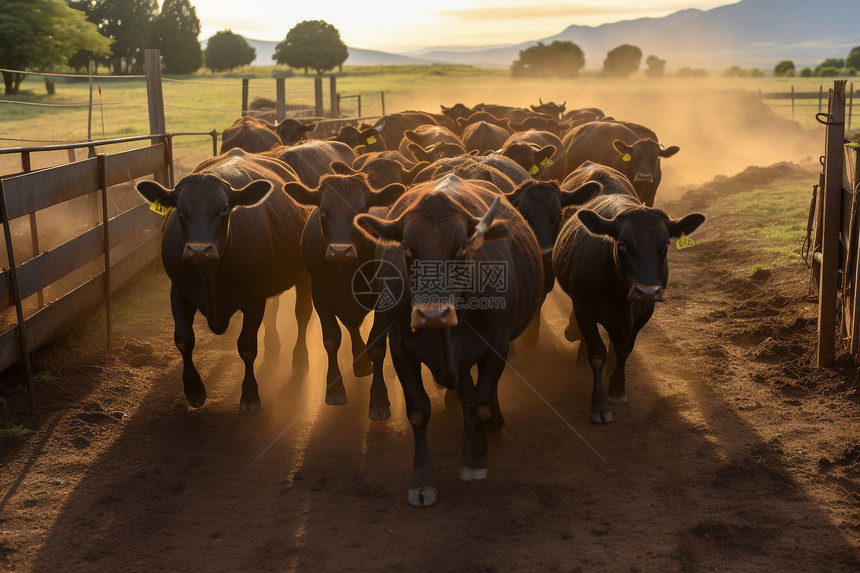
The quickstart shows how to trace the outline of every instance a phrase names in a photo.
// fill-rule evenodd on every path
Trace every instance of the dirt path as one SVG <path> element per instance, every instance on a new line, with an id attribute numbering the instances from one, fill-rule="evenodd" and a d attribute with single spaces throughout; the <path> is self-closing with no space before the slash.
<path id="1" fill-rule="evenodd" d="M 615 421 L 606 427 L 589 424 L 590 375 L 575 366 L 575 346 L 561 337 L 571 303 L 556 289 L 545 306 L 543 337 L 536 350 L 520 349 L 518 366 L 507 370 L 500 385 L 507 430 L 491 448 L 488 482 L 459 482 L 461 413 L 445 409 L 441 391 L 430 389 L 434 408 L 428 437 L 440 491 L 438 506 L 420 510 L 405 503 L 411 476 L 412 438 L 392 367 L 387 368 L 393 417 L 384 423 L 367 420 L 368 380 L 344 377 L 350 403 L 337 409 L 322 402 L 324 362 L 316 319 L 309 335 L 312 367 L 307 380 L 290 379 L 290 366 L 269 357 L 258 371 L 264 408 L 257 416 L 237 413 L 241 364 L 235 352 L 236 325 L 222 338 L 198 331 L 197 361 L 211 397 L 203 409 L 189 411 L 181 394 L 179 354 L 173 348 L 166 279 L 155 276 L 125 293 L 117 353 L 107 356 L 93 331 L 68 339 L 38 356 L 40 411 L 34 418 L 21 414 L 27 402 L 21 389 L 8 394 L 5 413 L 36 432 L 27 439 L 0 443 L 0 569 L 12 571 L 517 571 L 856 571 L 860 565 L 860 421 L 855 370 L 849 363 L 826 370 L 813 370 L 815 304 L 806 301 L 806 272 L 802 266 L 776 267 L 768 277 L 743 275 L 754 261 L 746 246 L 725 239 L 734 220 L 715 205 L 705 207 L 707 188 L 662 207 L 679 216 L 696 206 L 709 216 L 692 249 L 671 251 L 669 297 L 643 332 L 628 366 L 630 403 L 614 407 Z M 293 326 L 289 303 L 282 305 L 281 328 L 289 333 Z M 349 362 L 348 348 L 342 348 L 341 364 Z"/>

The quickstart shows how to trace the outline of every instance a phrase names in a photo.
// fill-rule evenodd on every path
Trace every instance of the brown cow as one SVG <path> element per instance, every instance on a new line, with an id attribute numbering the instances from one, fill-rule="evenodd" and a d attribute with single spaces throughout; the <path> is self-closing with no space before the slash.
<path id="1" fill-rule="evenodd" d="M 310 187 L 316 187 L 322 175 L 334 173 L 329 166 L 337 160 L 351 165 L 355 158 L 353 150 L 346 144 L 339 142 L 322 141 L 316 140 L 293 146 L 281 146 L 266 153 L 266 155 L 274 157 L 289 165 L 295 172 L 302 183 Z"/>
<path id="2" fill-rule="evenodd" d="M 512 159 L 530 173 L 534 178 L 545 180 L 555 179 L 561 181 L 567 174 L 567 163 L 564 153 L 562 143 L 558 136 L 546 131 L 529 130 L 529 131 L 515 133 L 506 141 L 502 148 L 502 154 Z"/>
<path id="3" fill-rule="evenodd" d="M 250 153 L 257 153 L 264 152 L 283 144 L 282 139 L 268 121 L 246 116 L 238 119 L 228 128 L 223 131 L 220 153 L 224 153 L 234 148 L 238 148 Z"/>

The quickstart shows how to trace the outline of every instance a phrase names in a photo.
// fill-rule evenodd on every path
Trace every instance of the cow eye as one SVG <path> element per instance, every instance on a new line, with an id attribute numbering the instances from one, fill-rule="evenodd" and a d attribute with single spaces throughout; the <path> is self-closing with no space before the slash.
<path id="1" fill-rule="evenodd" d="M 225 205 L 227 206 L 224 206 L 220 213 L 220 216 L 226 216 L 229 214 L 230 210 L 230 209 L 229 205 Z"/>
<path id="2" fill-rule="evenodd" d="M 618 250 L 622 252 L 626 252 L 628 249 L 626 243 L 623 241 L 619 240 L 618 242 L 617 240 L 617 246 Z"/>

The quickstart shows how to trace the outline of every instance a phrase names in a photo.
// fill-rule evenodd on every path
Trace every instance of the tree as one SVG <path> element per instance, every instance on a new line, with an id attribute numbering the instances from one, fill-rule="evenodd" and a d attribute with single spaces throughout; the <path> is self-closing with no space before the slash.
<path id="1" fill-rule="evenodd" d="M 162 6 L 161 12 L 154 22 L 155 45 L 160 49 L 166 73 L 186 74 L 194 72 L 201 67 L 203 55 L 198 40 L 200 29 L 200 23 L 197 17 L 195 8 L 191 5 L 189 0 L 165 0 Z"/>
<path id="2" fill-rule="evenodd" d="M 584 54 L 579 46 L 569 41 L 554 41 L 548 45 L 539 42 L 535 45 L 520 51 L 518 60 L 511 65 L 511 77 L 562 77 L 567 78 L 576 77 L 585 64 Z"/>
<path id="3" fill-rule="evenodd" d="M 141 73 L 144 68 L 143 53 L 144 49 L 153 47 L 153 23 L 158 13 L 157 0 L 100 0 L 94 11 L 101 34 L 114 40 L 110 62 L 114 73 Z"/>
<path id="4" fill-rule="evenodd" d="M 30 68 L 46 70 L 63 63 L 79 49 L 88 48 L 97 53 L 108 54 L 110 41 L 102 37 L 92 23 L 86 21 L 85 14 L 70 7 L 65 0 L 0 0 L 0 68 L 19 70 Z M 25 74 L 3 71 L 6 95 L 18 93 Z"/>
<path id="5" fill-rule="evenodd" d="M 737 65 L 733 65 L 723 71 L 723 76 L 729 78 L 733 78 L 737 77 L 740 78 L 749 77 L 749 72 L 745 69 Z"/>
<path id="6" fill-rule="evenodd" d="M 794 62 L 790 60 L 783 60 L 776 64 L 774 68 L 774 77 L 794 77 L 796 73 L 796 70 Z"/>
<path id="7" fill-rule="evenodd" d="M 243 36 L 235 34 L 228 30 L 219 31 L 208 40 L 205 54 L 206 66 L 213 71 L 226 71 L 249 64 L 256 58 L 256 51 Z"/>
<path id="8" fill-rule="evenodd" d="M 806 78 L 813 77 L 814 73 L 812 69 L 808 67 L 804 67 L 799 73 L 800 77 Z"/>
<path id="9" fill-rule="evenodd" d="M 856 46 L 851 50 L 844 63 L 845 67 L 850 68 L 860 69 L 860 46 Z"/>
<path id="10" fill-rule="evenodd" d="M 608 76 L 619 78 L 627 78 L 639 69 L 642 57 L 642 52 L 638 47 L 627 44 L 623 44 L 607 52 L 603 70 Z"/>
<path id="11" fill-rule="evenodd" d="M 661 59 L 654 55 L 650 55 L 646 60 L 646 64 L 648 68 L 645 72 L 646 76 L 650 78 L 657 79 L 663 78 L 665 74 L 665 70 L 666 60 Z"/>
<path id="12" fill-rule="evenodd" d="M 349 55 L 347 47 L 341 39 L 339 31 L 332 25 L 322 20 L 307 20 L 299 23 L 288 32 L 284 40 L 276 46 L 276 50 L 272 57 L 278 64 L 285 64 L 295 68 L 304 68 L 306 75 L 309 68 L 314 70 L 319 74 L 342 65 Z"/>

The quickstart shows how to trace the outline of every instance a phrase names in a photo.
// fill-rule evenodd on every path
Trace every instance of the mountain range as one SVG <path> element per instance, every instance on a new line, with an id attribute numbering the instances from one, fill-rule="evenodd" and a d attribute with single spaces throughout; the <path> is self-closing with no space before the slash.
<path id="1" fill-rule="evenodd" d="M 666 60 L 669 70 L 687 66 L 716 69 L 734 65 L 771 69 L 779 60 L 793 60 L 798 67 L 814 66 L 829 57 L 844 58 L 854 46 L 860 45 L 860 0 L 744 0 L 737 3 L 706 10 L 685 9 L 661 18 L 644 18 L 616 22 L 595 27 L 570 25 L 557 35 L 518 44 L 471 46 L 430 47 L 402 54 L 350 48 L 345 65 L 385 65 L 447 63 L 466 64 L 484 67 L 507 67 L 518 58 L 519 51 L 541 42 L 571 41 L 580 46 L 586 55 L 586 68 L 599 69 L 607 52 L 618 45 L 627 43 L 639 46 L 645 56 L 653 54 Z M 258 50 L 254 65 L 271 65 L 276 42 L 248 40 Z"/>

